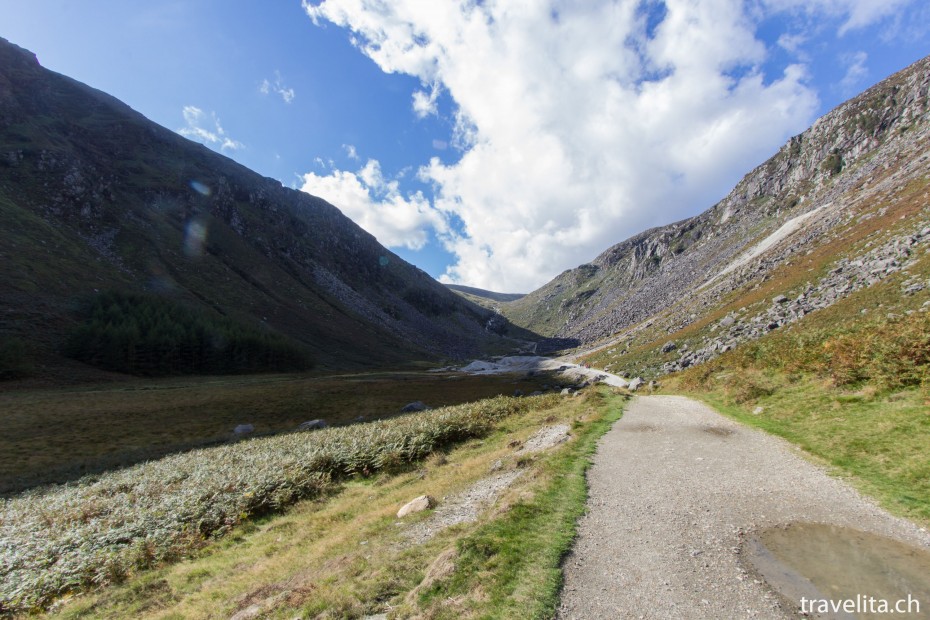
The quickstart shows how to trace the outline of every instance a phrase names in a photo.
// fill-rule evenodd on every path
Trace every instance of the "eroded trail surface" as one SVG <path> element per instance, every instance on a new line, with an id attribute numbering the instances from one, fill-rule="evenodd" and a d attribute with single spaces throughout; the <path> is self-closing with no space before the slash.
<path id="1" fill-rule="evenodd" d="M 895 518 L 799 455 L 799 450 L 784 441 L 734 423 L 704 405 L 682 396 L 637 396 L 615 427 L 603 438 L 589 473 L 590 495 L 587 515 L 582 519 L 574 551 L 565 561 L 565 584 L 558 616 L 564 619 L 625 618 L 789 618 L 798 616 L 757 573 L 748 571 L 741 560 L 741 544 L 759 529 L 797 522 L 815 522 L 845 526 L 890 537 L 925 550 L 930 548 L 930 534 L 905 520 Z"/>

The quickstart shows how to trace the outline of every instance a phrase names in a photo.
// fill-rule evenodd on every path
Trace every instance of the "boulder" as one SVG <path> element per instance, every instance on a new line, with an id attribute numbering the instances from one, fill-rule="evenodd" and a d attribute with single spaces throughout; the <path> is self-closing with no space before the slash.
<path id="1" fill-rule="evenodd" d="M 417 412 L 424 411 L 430 408 L 421 401 L 415 401 L 410 403 L 409 403 L 402 408 L 400 412 Z"/>
<path id="2" fill-rule="evenodd" d="M 570 395 L 575 391 L 571 388 L 566 387 L 561 390 L 560 394 L 563 395 Z"/>
<path id="3" fill-rule="evenodd" d="M 313 430 L 326 428 L 328 425 L 326 421 L 322 419 L 316 419 L 314 420 L 306 421 L 302 423 L 298 426 L 298 430 L 301 431 Z"/>
<path id="4" fill-rule="evenodd" d="M 422 495 L 410 501 L 398 510 L 397 515 L 398 518 L 402 518 L 408 515 L 424 511 L 434 507 L 436 504 L 435 500 L 429 495 Z"/>
<path id="5" fill-rule="evenodd" d="M 669 341 L 662 346 L 661 351 L 663 353 L 667 353 L 672 351 L 676 349 L 677 347 L 676 343 L 673 341 Z"/>
<path id="6" fill-rule="evenodd" d="M 240 424 L 235 427 L 233 433 L 238 436 L 246 435 L 254 432 L 254 425 L 250 424 Z"/>
<path id="7" fill-rule="evenodd" d="M 640 377 L 636 377 L 629 382 L 628 389 L 631 391 L 636 391 L 644 384 L 644 380 Z"/>

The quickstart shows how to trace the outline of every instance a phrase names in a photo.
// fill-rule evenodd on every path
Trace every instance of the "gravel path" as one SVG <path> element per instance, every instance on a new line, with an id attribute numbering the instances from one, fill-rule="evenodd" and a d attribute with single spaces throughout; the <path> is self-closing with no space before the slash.
<path id="1" fill-rule="evenodd" d="M 930 534 L 909 522 L 891 516 L 850 488 L 800 456 L 800 451 L 783 440 L 736 424 L 702 404 L 680 396 L 640 396 L 631 403 L 623 417 L 602 440 L 589 473 L 590 495 L 587 515 L 582 518 L 574 550 L 565 562 L 565 584 L 558 616 L 563 619 L 630 618 L 791 618 L 795 610 L 784 610 L 768 586 L 742 568 L 738 551 L 745 535 L 759 528 L 799 521 L 830 523 L 873 532 L 930 549 Z"/>

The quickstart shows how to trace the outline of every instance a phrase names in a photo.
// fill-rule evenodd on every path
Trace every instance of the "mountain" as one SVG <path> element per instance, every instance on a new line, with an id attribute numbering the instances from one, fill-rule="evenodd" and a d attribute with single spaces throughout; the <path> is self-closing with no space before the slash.
<path id="1" fill-rule="evenodd" d="M 930 58 L 915 63 L 826 114 L 805 132 L 789 140 L 777 154 L 745 176 L 723 200 L 698 216 L 643 232 L 604 251 L 590 263 L 568 270 L 537 290 L 501 308 L 511 321 L 545 336 L 574 339 L 595 352 L 591 359 L 603 364 L 638 364 L 637 370 L 653 375 L 702 362 L 741 343 L 793 322 L 911 266 L 930 241 L 930 210 L 927 199 L 930 176 L 929 95 Z M 901 285 L 911 295 L 930 287 L 915 274 Z"/>
<path id="2" fill-rule="evenodd" d="M 514 346 L 510 336 L 531 337 L 492 312 L 458 296 L 388 250 L 326 201 L 285 187 L 156 124 L 109 95 L 41 67 L 33 54 L 0 38 L 0 306 L 0 341 L 26 343 L 41 365 L 62 365 L 77 373 L 82 369 L 59 355 L 81 320 L 75 311 L 89 298 L 113 291 L 154 296 L 197 313 L 199 323 L 220 320 L 247 330 L 269 332 L 302 348 L 318 366 L 334 368 L 406 362 L 415 359 L 468 356 Z"/>
<path id="3" fill-rule="evenodd" d="M 514 301 L 521 299 L 525 295 L 521 294 L 500 293 L 473 287 L 451 284 L 446 284 L 447 288 L 457 293 L 461 296 L 481 306 L 493 309 L 499 308 L 500 303 Z"/>

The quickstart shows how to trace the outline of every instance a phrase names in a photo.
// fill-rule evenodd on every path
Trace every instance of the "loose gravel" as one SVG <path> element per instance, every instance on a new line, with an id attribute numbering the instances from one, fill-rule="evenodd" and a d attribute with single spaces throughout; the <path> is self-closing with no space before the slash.
<path id="1" fill-rule="evenodd" d="M 758 529 L 797 521 L 830 523 L 884 535 L 930 550 L 930 534 L 908 521 L 891 516 L 844 483 L 802 457 L 799 449 L 780 439 L 735 423 L 696 401 L 676 396 L 637 396 L 622 418 L 602 440 L 588 475 L 590 490 L 587 514 L 581 519 L 575 547 L 564 563 L 565 579 L 558 619 L 633 618 L 652 619 L 797 618 L 797 610 L 786 607 L 770 587 L 740 564 L 741 541 Z"/>
<path id="2" fill-rule="evenodd" d="M 479 481 L 464 492 L 441 500 L 438 507 L 430 517 L 410 527 L 405 533 L 408 539 L 418 544 L 425 542 L 444 529 L 457 524 L 476 521 L 483 510 L 489 506 L 523 474 L 523 470 L 513 470 L 493 475 Z"/>

